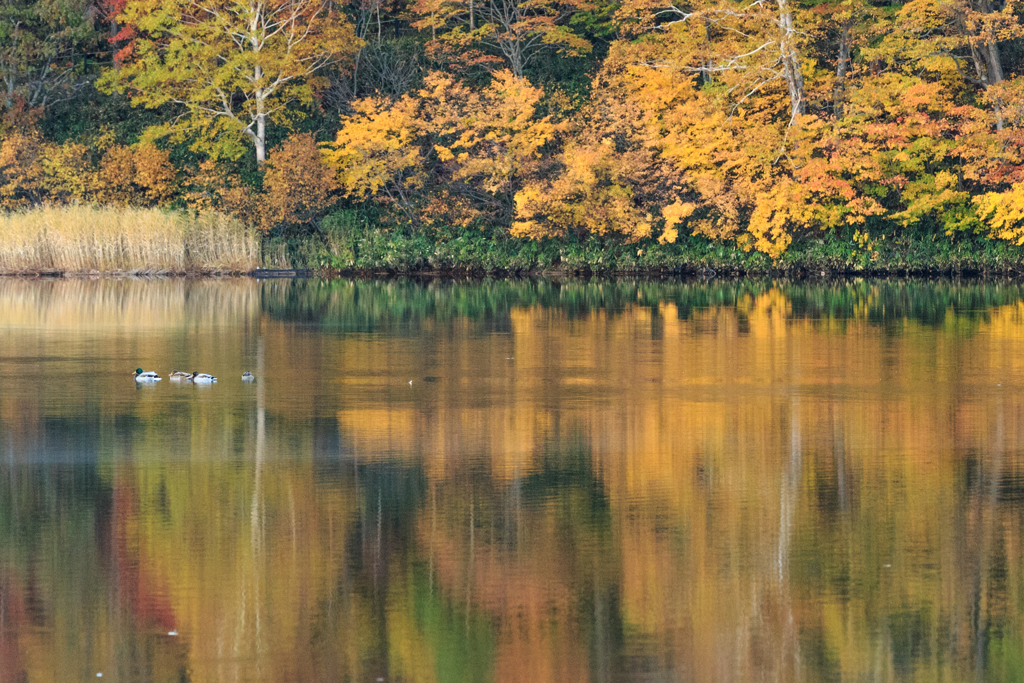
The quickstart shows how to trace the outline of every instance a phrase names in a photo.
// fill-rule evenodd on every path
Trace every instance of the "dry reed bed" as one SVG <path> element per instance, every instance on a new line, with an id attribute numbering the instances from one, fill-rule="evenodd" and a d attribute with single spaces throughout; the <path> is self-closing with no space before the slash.
<path id="1" fill-rule="evenodd" d="M 0 274 L 56 273 L 193 273 L 246 272 L 258 268 L 260 249 L 256 234 L 235 219 L 220 214 L 206 213 L 198 215 L 154 209 L 85 205 L 43 206 L 19 212 L 0 214 Z"/>

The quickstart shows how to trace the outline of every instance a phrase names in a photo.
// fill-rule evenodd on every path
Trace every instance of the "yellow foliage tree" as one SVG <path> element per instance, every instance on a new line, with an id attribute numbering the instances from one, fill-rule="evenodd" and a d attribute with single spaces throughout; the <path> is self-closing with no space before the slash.
<path id="1" fill-rule="evenodd" d="M 429 76 L 421 93 L 423 115 L 427 122 L 441 168 L 439 173 L 455 185 L 455 191 L 474 199 L 479 213 L 487 215 L 506 225 L 513 212 L 515 194 L 523 180 L 537 172 L 542 162 L 541 150 L 565 128 L 564 124 L 553 122 L 550 116 L 538 117 L 537 110 L 544 93 L 542 89 L 533 86 L 525 79 L 504 70 L 496 73 L 487 87 L 480 91 L 473 91 L 445 76 L 437 74 Z"/>
<path id="2" fill-rule="evenodd" d="M 362 42 L 355 38 L 351 25 L 332 3 L 315 0 L 264 0 L 253 4 L 226 0 L 130 0 L 116 19 L 138 35 L 118 68 L 106 71 L 97 84 L 104 90 L 126 92 L 134 104 L 154 109 L 166 105 L 181 107 L 178 115 L 146 132 L 150 138 L 169 136 L 215 156 L 237 157 L 244 139 L 253 145 L 258 163 L 265 162 L 267 129 L 272 124 L 288 125 L 303 113 L 292 104 L 311 104 L 314 91 L 323 84 L 321 72 L 352 54 Z"/>
<path id="3" fill-rule="evenodd" d="M 574 56 L 590 52 L 592 45 L 575 32 L 567 20 L 576 12 L 591 9 L 592 5 L 584 0 L 417 0 L 411 10 L 421 18 L 412 25 L 421 29 L 430 29 L 432 37 L 427 48 L 434 57 L 444 57 L 459 66 L 478 64 L 492 66 L 503 61 L 516 77 L 523 77 L 525 68 L 537 55 L 547 51 L 556 51 L 560 54 Z"/>
<path id="4" fill-rule="evenodd" d="M 419 221 L 415 208 L 416 193 L 422 188 L 425 178 L 419 136 L 422 125 L 420 121 L 418 101 L 411 96 L 404 96 L 393 104 L 381 98 L 367 98 L 353 103 L 354 114 L 341 118 L 341 126 L 334 142 L 324 147 L 323 156 L 325 163 L 336 170 L 338 182 L 347 196 L 359 199 L 375 198 L 384 200 L 400 209 L 413 222 Z"/>
<path id="5" fill-rule="evenodd" d="M 990 192 L 974 198 L 973 202 L 982 221 L 989 231 L 989 235 L 994 238 L 1007 241 L 1018 246 L 1024 245 L 1024 183 L 1016 183 L 1009 190 L 1002 192 Z"/>
<path id="6" fill-rule="evenodd" d="M 483 214 L 507 221 L 511 214 L 515 193 L 524 177 L 536 171 L 541 159 L 541 149 L 565 127 L 537 114 L 543 91 L 507 71 L 500 71 L 485 88 L 477 92 L 450 77 L 438 73 L 427 75 L 423 89 L 391 103 L 377 97 L 354 102 L 355 113 L 342 118 L 341 128 L 334 142 L 324 147 L 324 160 L 338 172 L 338 180 L 347 196 L 363 199 L 374 198 L 399 207 L 413 223 L 443 216 L 447 207 L 456 207 L 464 224 Z M 444 185 L 445 207 L 424 197 L 428 177 Z"/>
<path id="7" fill-rule="evenodd" d="M 539 238 L 549 236 L 560 236 L 570 232 L 601 234 L 614 231 L 625 235 L 631 239 L 641 239 L 650 235 L 652 227 L 652 215 L 636 204 L 634 197 L 634 184 L 627 176 L 629 169 L 624 157 L 616 154 L 609 139 L 595 144 L 569 144 L 560 156 L 562 171 L 554 180 L 531 183 L 516 194 L 516 217 L 511 231 L 514 236 Z"/>
<path id="8" fill-rule="evenodd" d="M 262 219 L 260 205 L 254 192 L 236 177 L 225 171 L 224 167 L 213 160 L 206 160 L 201 163 L 197 172 L 191 177 L 191 181 L 183 194 L 187 205 L 200 213 L 214 211 L 234 216 L 249 226 L 261 225 Z"/>
<path id="9" fill-rule="evenodd" d="M 58 202 L 87 201 L 93 198 L 98 186 L 98 176 L 92 162 L 90 149 L 85 145 L 77 142 L 69 141 L 61 145 L 48 146 L 42 162 L 45 175 L 45 183 L 49 200 Z"/>

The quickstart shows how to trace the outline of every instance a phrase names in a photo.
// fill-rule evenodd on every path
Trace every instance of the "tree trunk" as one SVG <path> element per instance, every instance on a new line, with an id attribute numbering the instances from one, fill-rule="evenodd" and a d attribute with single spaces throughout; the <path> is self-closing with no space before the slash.
<path id="1" fill-rule="evenodd" d="M 836 76 L 833 98 L 833 114 L 837 120 L 843 117 L 843 102 L 845 91 L 845 81 L 851 57 L 851 28 L 853 24 L 853 17 L 844 22 L 840 37 Z"/>
<path id="2" fill-rule="evenodd" d="M 708 55 L 708 47 L 711 41 L 711 25 L 709 20 L 705 16 L 704 21 L 704 49 L 705 55 L 702 59 L 702 64 L 703 68 L 702 75 L 702 80 L 705 85 L 709 85 L 713 83 L 714 79 L 714 75 L 712 69 L 713 60 Z"/>
<path id="3" fill-rule="evenodd" d="M 984 80 L 986 89 L 1003 81 L 1004 77 L 998 45 L 995 41 L 990 41 L 983 44 L 981 54 L 985 64 L 985 71 Z M 1001 131 L 1004 127 L 1004 120 L 1002 112 L 1002 104 L 999 98 L 992 98 L 996 117 L 996 129 Z M 991 3 L 987 0 L 980 0 L 980 11 L 987 14 L 993 11 Z"/>
<path id="4" fill-rule="evenodd" d="M 791 10 L 788 5 L 788 0 L 777 0 L 779 11 L 780 43 L 780 50 L 783 64 L 784 76 L 788 87 L 791 104 L 791 121 L 804 112 L 804 84 L 799 59 L 794 42 L 796 34 Z"/>
<path id="5" fill-rule="evenodd" d="M 256 158 L 259 166 L 262 168 L 266 160 L 266 114 L 258 114 L 256 124 L 256 132 L 254 138 L 254 143 L 256 151 Z"/>
<path id="6" fill-rule="evenodd" d="M 268 95 L 260 84 L 263 77 L 263 71 L 261 66 L 257 65 L 254 71 L 254 81 L 258 86 L 255 91 L 254 98 L 256 105 L 256 131 L 252 135 L 256 153 L 257 163 L 261 169 L 266 161 L 266 115 L 264 107 Z"/>

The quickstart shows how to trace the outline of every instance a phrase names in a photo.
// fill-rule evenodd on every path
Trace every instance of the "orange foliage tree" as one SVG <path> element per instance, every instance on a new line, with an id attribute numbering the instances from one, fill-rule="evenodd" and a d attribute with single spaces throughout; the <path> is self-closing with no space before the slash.
<path id="1" fill-rule="evenodd" d="M 46 147 L 41 135 L 35 129 L 23 130 L 11 128 L 0 143 L 0 209 L 18 209 L 37 203 L 45 196 L 45 172 L 43 163 Z"/>
<path id="2" fill-rule="evenodd" d="M 114 204 L 127 204 L 139 206 L 156 206 L 167 202 L 175 191 L 175 171 L 170 161 L 168 152 L 161 150 L 150 144 L 143 144 L 133 148 L 117 145 L 110 147 L 101 160 L 98 174 L 99 184 L 98 198 L 102 201 Z"/>
<path id="3" fill-rule="evenodd" d="M 262 227 L 267 230 L 281 224 L 290 225 L 309 224 L 335 201 L 333 195 L 339 189 L 334 172 L 325 165 L 312 135 L 306 133 L 292 136 L 271 151 L 266 167 L 263 184 L 264 189 Z"/>

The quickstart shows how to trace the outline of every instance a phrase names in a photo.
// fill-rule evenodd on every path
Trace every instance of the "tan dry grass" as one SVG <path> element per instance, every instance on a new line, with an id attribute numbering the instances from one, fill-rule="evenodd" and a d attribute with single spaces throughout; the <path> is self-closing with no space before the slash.
<path id="1" fill-rule="evenodd" d="M 68 273 L 143 273 L 244 272 L 259 266 L 259 241 L 254 232 L 235 219 L 220 214 L 208 213 L 197 215 L 152 209 L 87 205 L 43 206 L 24 211 L 0 214 L 0 273 L 11 274 L 56 271 Z"/>

